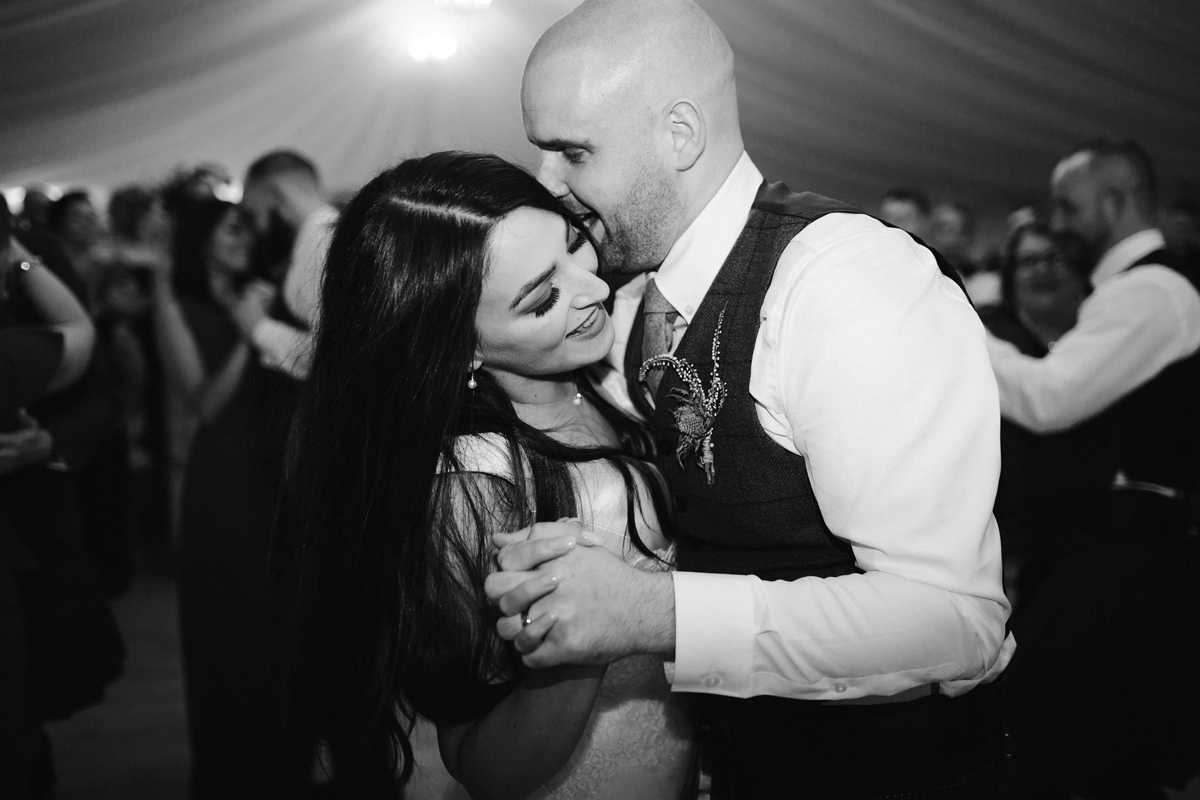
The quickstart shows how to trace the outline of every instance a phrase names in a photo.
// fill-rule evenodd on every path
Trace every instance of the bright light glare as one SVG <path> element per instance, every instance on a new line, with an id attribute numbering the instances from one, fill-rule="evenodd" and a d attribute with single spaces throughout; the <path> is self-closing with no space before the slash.
<path id="1" fill-rule="evenodd" d="M 240 202 L 243 194 L 243 187 L 241 182 L 237 180 L 220 183 L 213 187 L 213 194 L 217 199 L 235 204 Z"/>
<path id="2" fill-rule="evenodd" d="M 453 36 L 443 32 L 430 32 L 417 36 L 409 41 L 409 52 L 416 63 L 425 63 L 429 61 L 444 61 L 451 57 L 457 50 L 457 43 Z"/>

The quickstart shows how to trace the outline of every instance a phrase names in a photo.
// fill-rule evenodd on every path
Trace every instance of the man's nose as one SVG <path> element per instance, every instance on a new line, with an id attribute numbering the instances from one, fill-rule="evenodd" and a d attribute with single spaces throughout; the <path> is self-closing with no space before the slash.
<path id="1" fill-rule="evenodd" d="M 540 157 L 536 176 L 538 181 L 557 197 L 563 197 L 569 193 L 569 189 L 561 178 L 560 167 L 561 158 L 560 154 L 553 152 L 543 152 Z"/>

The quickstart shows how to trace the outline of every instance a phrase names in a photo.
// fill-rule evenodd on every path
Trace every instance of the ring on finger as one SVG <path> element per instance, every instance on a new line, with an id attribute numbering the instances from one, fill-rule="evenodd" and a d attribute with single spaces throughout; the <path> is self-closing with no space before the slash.
<path id="1" fill-rule="evenodd" d="M 532 623 L 532 618 L 527 615 L 522 617 L 522 628 L 526 627 Z"/>

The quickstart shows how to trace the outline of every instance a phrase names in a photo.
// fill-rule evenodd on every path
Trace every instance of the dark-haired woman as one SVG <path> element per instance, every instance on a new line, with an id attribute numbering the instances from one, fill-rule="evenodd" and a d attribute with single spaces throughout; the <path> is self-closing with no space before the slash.
<path id="1" fill-rule="evenodd" d="M 413 769 L 410 725 L 417 716 L 436 722 L 442 760 L 474 797 L 672 798 L 680 795 L 692 755 L 688 733 L 665 682 L 661 660 L 640 656 L 609 665 L 529 671 L 498 637 L 482 584 L 494 565 L 490 534 L 563 517 L 580 517 L 591 530 L 589 540 L 649 569 L 664 568 L 667 510 L 643 430 L 614 409 L 591 384 L 585 368 L 604 357 L 614 339 L 591 238 L 564 206 L 526 172 L 496 157 L 444 152 L 404 162 L 367 183 L 341 215 L 328 257 L 313 367 L 300 404 L 289 455 L 279 562 L 296 644 L 296 677 L 308 728 L 326 744 L 334 783 L 349 797 L 396 796 L 396 777 Z M 544 616 L 528 624 L 543 636 L 555 622 Z"/>
<path id="2" fill-rule="evenodd" d="M 180 394 L 199 424 L 186 463 L 182 498 L 179 552 L 180 616 L 191 754 L 190 793 L 191 798 L 294 797 L 306 778 L 306 754 L 292 754 L 278 722 L 278 694 L 270 682 L 269 605 L 263 589 L 267 551 L 282 461 L 282 425 L 275 419 L 280 377 L 259 366 L 251 344 L 240 335 L 229 311 L 248 290 L 268 301 L 268 293 L 248 284 L 251 233 L 237 206 L 216 200 L 200 200 L 177 209 L 170 276 L 160 272 L 154 288 L 154 318 L 157 343 L 169 384 Z"/>
<path id="3" fill-rule="evenodd" d="M 1095 494 L 1109 479 L 1102 454 L 1103 438 L 1087 423 L 1074 430 L 1054 435 L 1038 435 L 1004 419 L 1001 426 L 1002 473 L 995 512 L 1003 540 L 1007 588 L 1014 605 L 1014 624 L 1019 621 L 1027 601 L 1035 594 L 1040 582 L 1064 553 L 1076 545 L 1070 532 L 1094 529 Z M 1009 237 L 1001 270 L 1001 304 L 980 308 L 980 316 L 991 334 L 1015 345 L 1023 354 L 1041 358 L 1047 355 L 1057 340 L 1074 326 L 1079 305 L 1089 292 L 1089 269 L 1084 243 L 1072 234 L 1056 232 L 1036 221 L 1017 228 Z"/>

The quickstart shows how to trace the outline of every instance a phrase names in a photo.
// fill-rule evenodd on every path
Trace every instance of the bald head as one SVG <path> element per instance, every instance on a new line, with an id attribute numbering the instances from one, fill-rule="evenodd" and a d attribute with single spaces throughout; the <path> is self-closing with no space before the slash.
<path id="1" fill-rule="evenodd" d="M 1097 258 L 1106 250 L 1130 235 L 1154 227 L 1156 214 L 1156 186 L 1154 165 L 1147 152 L 1132 139 L 1104 138 L 1091 141 L 1074 149 L 1056 165 L 1051 179 L 1054 210 L 1052 221 L 1056 228 L 1070 230 L 1080 235 L 1093 246 Z"/>
<path id="2" fill-rule="evenodd" d="M 742 153 L 733 70 L 733 54 L 724 36 L 703 10 L 689 0 L 587 0 L 543 34 L 528 59 L 522 87 L 522 102 L 527 136 L 542 152 L 538 178 L 579 212 L 599 221 L 610 266 L 633 271 L 653 269 L 724 181 Z"/>
<path id="3" fill-rule="evenodd" d="M 689 0 L 588 0 L 549 29 L 537 43 L 527 63 L 526 80 L 543 68 L 569 68 L 584 99 L 597 103 L 634 101 L 643 107 L 638 110 L 660 110 L 664 103 L 687 97 L 703 104 L 710 115 L 736 125 L 736 100 L 733 75 L 733 54 L 724 36 L 704 11 Z"/>

